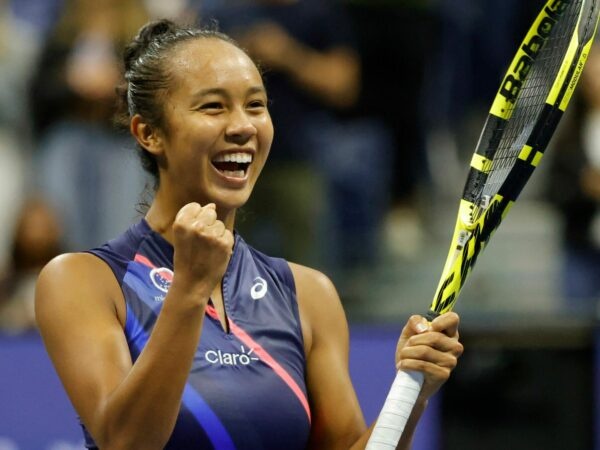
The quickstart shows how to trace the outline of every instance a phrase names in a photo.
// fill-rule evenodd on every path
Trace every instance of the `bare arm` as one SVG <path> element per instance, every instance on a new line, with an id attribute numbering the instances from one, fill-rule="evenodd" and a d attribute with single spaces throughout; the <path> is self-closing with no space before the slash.
<path id="1" fill-rule="evenodd" d="M 458 326 L 460 317 L 452 311 L 438 317 L 430 323 L 423 317 L 416 315 L 409 318 L 401 333 L 396 352 L 396 363 L 397 369 L 422 372 L 424 376 L 424 383 L 405 428 L 398 446 L 399 450 L 410 450 L 414 433 L 419 420 L 427 405 L 429 398 L 439 390 L 449 377 L 463 351 L 463 347 L 459 340 Z"/>
<path id="2" fill-rule="evenodd" d="M 295 279 L 307 354 L 307 386 L 312 415 L 312 423 L 309 449 L 348 450 L 367 428 L 350 379 L 348 367 L 349 349 L 349 336 L 346 318 L 334 286 L 325 276 L 316 271 L 290 263 Z"/>
<path id="3" fill-rule="evenodd" d="M 360 66 L 359 57 L 353 49 L 345 47 L 337 47 L 324 51 L 318 51 L 303 44 L 295 39 L 276 23 L 266 22 L 253 27 L 240 38 L 241 42 L 258 61 L 270 68 L 287 73 L 298 86 L 311 93 L 325 103 L 337 108 L 345 108 L 353 106 L 358 98 L 360 87 Z"/>
<path id="4" fill-rule="evenodd" d="M 324 275 L 301 266 L 290 264 L 295 277 L 307 352 L 307 384 L 313 419 L 309 449 L 364 449 L 372 431 L 372 426 L 367 429 L 349 376 L 348 365 L 349 342 L 347 322 L 337 294 L 332 284 Z M 398 342 L 396 361 L 398 368 L 423 371 L 425 378 L 423 388 L 403 433 L 402 439 L 397 448 L 401 450 L 410 450 L 412 438 L 418 422 L 427 405 L 428 400 L 448 378 L 462 351 L 462 346 L 458 341 L 458 315 L 451 313 L 440 317 L 424 327 L 426 323 L 420 316 L 412 316 L 405 326 Z"/>
<path id="5" fill-rule="evenodd" d="M 52 261 L 41 273 L 36 292 L 36 316 L 46 347 L 67 392 L 74 406 L 99 447 L 104 449 L 163 448 L 172 433 L 179 409 L 183 390 L 200 336 L 205 308 L 213 285 L 220 279 L 219 272 L 225 270 L 233 239 L 230 234 L 224 238 L 222 227 L 220 238 L 205 235 L 209 227 L 189 226 L 191 220 L 184 215 L 174 229 L 176 236 L 192 254 L 195 250 L 204 257 L 204 270 L 212 263 L 214 267 L 202 277 L 192 276 L 203 272 L 181 251 L 178 269 L 176 244 L 176 275 L 146 346 L 133 365 L 123 330 L 123 300 L 120 288 L 107 265 L 92 255 L 82 254 L 65 255 Z"/>

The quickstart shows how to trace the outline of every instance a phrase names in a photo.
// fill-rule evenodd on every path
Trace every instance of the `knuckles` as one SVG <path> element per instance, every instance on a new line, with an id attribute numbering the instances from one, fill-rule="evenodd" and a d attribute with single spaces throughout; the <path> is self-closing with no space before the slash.
<path id="1" fill-rule="evenodd" d="M 415 346 L 418 345 L 425 345 L 433 347 L 439 347 L 449 340 L 453 339 L 439 332 L 432 331 L 425 333 L 411 336 L 408 340 L 406 344 Z"/>
<path id="2" fill-rule="evenodd" d="M 457 341 L 455 344 L 455 347 L 453 353 L 457 358 L 461 356 L 462 355 L 464 351 L 464 347 L 461 343 Z"/>
<path id="3" fill-rule="evenodd" d="M 422 322 L 423 318 L 422 316 L 418 315 L 413 315 L 409 317 L 408 321 L 410 325 L 414 328 L 418 323 Z"/>
<path id="4" fill-rule="evenodd" d="M 432 339 L 427 342 L 412 342 L 409 340 L 408 344 L 399 352 L 400 359 L 407 360 L 428 361 L 441 367 L 453 369 L 457 366 L 458 360 L 463 353 L 464 347 L 460 343 L 441 334 L 441 337 Z"/>
<path id="5" fill-rule="evenodd" d="M 407 360 L 403 362 L 403 369 L 418 371 L 423 373 L 429 381 L 437 384 L 442 383 L 449 379 L 453 368 L 446 367 L 421 360 Z"/>

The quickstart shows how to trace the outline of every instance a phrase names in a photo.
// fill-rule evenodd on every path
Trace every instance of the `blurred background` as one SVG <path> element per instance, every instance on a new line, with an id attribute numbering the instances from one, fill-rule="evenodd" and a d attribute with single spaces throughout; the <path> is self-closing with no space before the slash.
<path id="1" fill-rule="evenodd" d="M 199 24 L 215 23 L 238 40 L 263 67 L 277 136 L 269 161 L 250 203 L 239 213 L 237 227 L 246 240 L 262 251 L 321 269 L 336 282 L 352 328 L 351 370 L 368 421 L 375 418 L 393 376 L 393 348 L 401 326 L 409 315 L 427 311 L 446 256 L 467 166 L 498 84 L 527 28 L 544 2 L 535 0 L 0 0 L 0 437 L 0 450 L 83 448 L 73 412 L 46 357 L 33 320 L 33 292 L 38 271 L 53 255 L 94 247 L 115 236 L 141 217 L 152 195 L 151 184 L 138 163 L 131 138 L 113 126 L 115 87 L 121 80 L 120 51 L 146 20 L 163 17 Z M 414 447 L 421 449 L 600 449 L 597 307 L 600 296 L 600 53 L 594 49 L 576 95 L 539 169 L 471 274 L 457 305 L 466 352 L 454 374 L 431 407 Z"/>

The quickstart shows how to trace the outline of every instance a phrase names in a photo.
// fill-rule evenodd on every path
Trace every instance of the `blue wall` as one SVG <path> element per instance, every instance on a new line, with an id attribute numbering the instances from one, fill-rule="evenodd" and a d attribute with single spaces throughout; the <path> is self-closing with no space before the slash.
<path id="1" fill-rule="evenodd" d="M 33 334 L 16 338 L 0 337 L 0 449 L 15 450 L 65 450 L 69 448 L 82 448 L 82 437 L 76 421 L 76 416 L 67 398 L 48 358 L 38 335 Z"/>

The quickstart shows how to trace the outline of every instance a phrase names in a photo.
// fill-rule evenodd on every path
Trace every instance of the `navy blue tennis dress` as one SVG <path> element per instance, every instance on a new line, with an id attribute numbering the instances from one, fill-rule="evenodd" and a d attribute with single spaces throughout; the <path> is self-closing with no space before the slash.
<path id="1" fill-rule="evenodd" d="M 248 245 L 236 234 L 234 250 L 222 283 L 223 298 L 230 330 L 224 331 L 212 303 L 208 305 L 201 336 L 190 375 L 184 389 L 180 413 L 166 449 L 231 450 L 300 450 L 306 448 L 310 427 L 310 414 L 305 385 L 305 357 L 293 276 L 285 260 L 265 256 Z M 141 220 L 121 236 L 90 252 L 105 261 L 112 269 L 122 289 L 127 311 L 125 333 L 133 361 L 137 359 L 148 340 L 173 277 L 173 247 L 161 236 L 152 230 L 145 220 Z M 84 428 L 87 448 L 96 448 L 93 440 Z"/>

